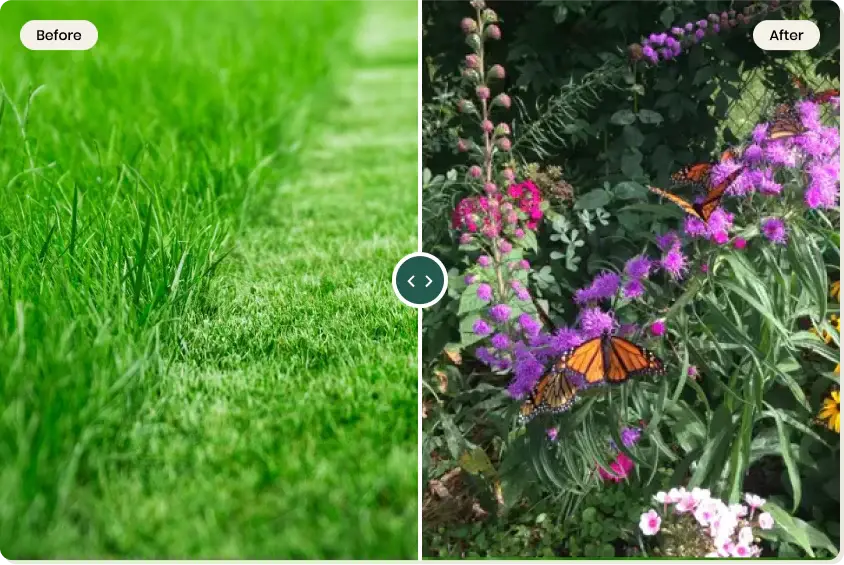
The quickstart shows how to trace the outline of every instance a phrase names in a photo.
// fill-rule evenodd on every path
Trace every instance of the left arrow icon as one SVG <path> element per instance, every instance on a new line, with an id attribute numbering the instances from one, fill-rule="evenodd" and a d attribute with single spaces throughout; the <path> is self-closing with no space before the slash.
<path id="1" fill-rule="evenodd" d="M 408 284 L 410 284 L 410 286 L 415 288 L 415 286 L 412 282 L 413 279 L 415 275 L 413 276 L 411 276 L 408 280 Z"/>

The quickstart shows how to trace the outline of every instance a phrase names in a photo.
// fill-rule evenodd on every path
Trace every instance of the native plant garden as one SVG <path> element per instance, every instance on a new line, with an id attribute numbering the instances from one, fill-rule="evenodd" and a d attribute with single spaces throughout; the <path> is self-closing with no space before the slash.
<path id="1" fill-rule="evenodd" d="M 833 2 L 569 2 L 499 3 L 476 1 L 423 3 L 423 237 L 425 250 L 440 257 L 451 271 L 448 297 L 423 315 L 423 549 L 425 557 L 832 557 L 839 548 L 839 184 L 838 9 Z M 822 41 L 808 53 L 763 52 L 752 41 L 753 26 L 766 19 L 811 19 L 819 25 Z"/>

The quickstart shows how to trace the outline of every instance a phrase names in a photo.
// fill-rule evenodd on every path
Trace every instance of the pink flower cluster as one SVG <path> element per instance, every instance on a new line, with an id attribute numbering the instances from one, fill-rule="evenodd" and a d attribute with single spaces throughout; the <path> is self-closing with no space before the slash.
<path id="1" fill-rule="evenodd" d="M 452 218 L 452 227 L 465 232 L 476 233 L 480 231 L 484 236 L 492 238 L 497 236 L 501 229 L 501 211 L 500 207 L 501 195 L 497 194 L 492 196 L 475 196 L 462 199 L 454 210 Z"/>
<path id="2" fill-rule="evenodd" d="M 755 513 L 765 504 L 766 500 L 749 493 L 745 495 L 745 504 L 725 504 L 722 500 L 712 497 L 708 489 L 693 488 L 690 492 L 682 487 L 671 489 L 667 492 L 658 492 L 653 498 L 664 506 L 662 515 L 652 508 L 641 515 L 639 526 L 644 536 L 654 536 L 661 530 L 663 520 L 672 520 L 689 514 L 696 521 L 700 534 L 711 541 L 711 551 L 704 557 L 758 557 L 761 553 L 761 548 L 753 542 L 757 539 L 753 529 L 771 530 L 775 524 L 773 518 L 768 512 Z M 669 512 L 669 507 L 673 507 L 673 512 Z"/>
<path id="3" fill-rule="evenodd" d="M 508 189 L 508 195 L 514 200 L 514 204 L 528 217 L 524 226 L 531 230 L 536 229 L 543 216 L 543 212 L 541 206 L 542 200 L 540 192 L 537 186 L 532 181 L 528 180 L 517 184 L 512 184 Z"/>

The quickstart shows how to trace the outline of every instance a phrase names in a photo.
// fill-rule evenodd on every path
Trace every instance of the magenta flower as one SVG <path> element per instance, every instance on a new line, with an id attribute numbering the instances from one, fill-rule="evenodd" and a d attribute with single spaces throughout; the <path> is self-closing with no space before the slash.
<path id="1" fill-rule="evenodd" d="M 656 235 L 656 243 L 661 251 L 666 251 L 672 248 L 680 243 L 679 237 L 676 232 L 672 230 L 662 235 Z"/>
<path id="2" fill-rule="evenodd" d="M 467 286 L 472 284 L 476 281 L 477 277 L 477 276 L 473 274 L 469 274 L 464 277 L 464 282 Z"/>
<path id="3" fill-rule="evenodd" d="M 548 439 L 553 442 L 557 440 L 558 434 L 558 428 L 554 427 L 550 428 L 549 427 L 546 431 Z"/>
<path id="4" fill-rule="evenodd" d="M 541 324 L 528 314 L 524 313 L 519 316 L 518 321 L 520 326 L 526 335 L 530 336 L 534 336 L 538 335 L 541 330 Z"/>
<path id="5" fill-rule="evenodd" d="M 489 309 L 489 314 L 492 319 L 496 322 L 500 324 L 505 322 L 510 318 L 511 309 L 508 305 L 504 304 L 499 304 L 494 306 Z"/>
<path id="6" fill-rule="evenodd" d="M 736 249 L 741 250 L 745 249 L 747 245 L 747 241 L 744 239 L 739 237 L 734 240 L 734 246 Z"/>
<path id="7" fill-rule="evenodd" d="M 666 328 L 665 322 L 662 320 L 657 320 L 651 324 L 649 329 L 651 334 L 657 337 L 664 335 Z"/>
<path id="8" fill-rule="evenodd" d="M 623 453 L 619 453 L 614 461 L 609 466 L 611 472 L 608 472 L 599 466 L 598 471 L 601 478 L 606 481 L 620 482 L 622 480 L 626 478 L 634 466 L 632 459 Z"/>
<path id="9" fill-rule="evenodd" d="M 589 339 L 598 337 L 606 333 L 610 333 L 615 325 L 615 320 L 612 314 L 603 311 L 598 307 L 583 309 L 580 314 L 580 326 L 584 338 Z"/>
<path id="10" fill-rule="evenodd" d="M 754 127 L 751 137 L 753 141 L 757 144 L 761 144 L 767 140 L 769 124 L 765 123 L 761 123 Z"/>
<path id="11" fill-rule="evenodd" d="M 660 264 L 663 270 L 667 272 L 674 280 L 681 280 L 687 270 L 687 259 L 678 246 L 676 246 L 668 251 L 661 259 Z"/>
<path id="12" fill-rule="evenodd" d="M 509 349 L 510 345 L 510 339 L 506 334 L 502 333 L 497 333 L 491 338 L 490 342 L 492 346 L 499 350 L 504 350 Z"/>
<path id="13" fill-rule="evenodd" d="M 698 370 L 696 366 L 692 365 L 693 366 L 689 366 L 687 370 L 687 374 L 688 376 L 693 378 L 697 376 L 698 372 Z"/>
<path id="14" fill-rule="evenodd" d="M 651 265 L 651 260 L 644 256 L 640 255 L 635 257 L 634 257 L 626 262 L 624 272 L 630 277 L 636 279 L 648 278 Z"/>
<path id="15" fill-rule="evenodd" d="M 491 259 L 488 255 L 483 255 L 478 258 L 478 264 L 482 267 L 489 267 L 491 263 Z"/>
<path id="16" fill-rule="evenodd" d="M 636 279 L 631 279 L 624 284 L 623 291 L 623 296 L 628 299 L 633 299 L 638 298 L 644 295 L 645 290 L 644 286 L 640 280 Z"/>
<path id="17" fill-rule="evenodd" d="M 493 294 L 492 288 L 489 284 L 483 283 L 478 286 L 477 291 L 477 297 L 481 300 L 485 302 L 489 302 L 492 298 Z"/>
<path id="18" fill-rule="evenodd" d="M 473 325 L 473 331 L 476 335 L 481 336 L 485 336 L 489 334 L 492 330 L 488 323 L 482 319 L 477 319 Z"/>
<path id="19" fill-rule="evenodd" d="M 774 243 L 781 244 L 785 244 L 787 240 L 787 230 L 785 224 L 782 219 L 773 217 L 763 219 L 761 226 L 763 235 L 769 240 Z"/>

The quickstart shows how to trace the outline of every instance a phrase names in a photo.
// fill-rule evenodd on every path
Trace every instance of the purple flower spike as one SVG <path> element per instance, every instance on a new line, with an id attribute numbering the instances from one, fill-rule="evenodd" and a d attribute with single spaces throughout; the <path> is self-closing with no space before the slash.
<path id="1" fill-rule="evenodd" d="M 767 239 L 774 243 L 781 244 L 785 244 L 787 241 L 787 230 L 785 224 L 782 219 L 774 217 L 763 219 L 761 226 L 762 232 Z"/>
<path id="2" fill-rule="evenodd" d="M 599 307 L 583 309 L 580 315 L 580 324 L 583 334 L 586 339 L 590 339 L 598 337 L 606 333 L 611 332 L 615 325 L 615 321 L 612 314 L 602 311 Z"/>
<path id="3" fill-rule="evenodd" d="M 499 304 L 494 306 L 489 309 L 489 314 L 492 319 L 496 322 L 500 324 L 506 322 L 509 318 L 511 311 L 510 307 L 505 304 Z"/>

